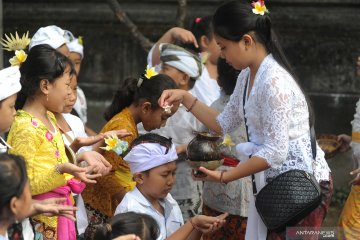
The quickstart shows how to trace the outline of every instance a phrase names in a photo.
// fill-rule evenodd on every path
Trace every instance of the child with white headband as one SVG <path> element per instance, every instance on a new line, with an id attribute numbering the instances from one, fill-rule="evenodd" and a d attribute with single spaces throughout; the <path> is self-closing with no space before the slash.
<path id="1" fill-rule="evenodd" d="M 126 194 L 124 198 L 115 211 L 115 215 L 117 214 L 131 211 L 150 215 L 156 220 L 160 228 L 160 233 L 159 240 L 166 239 L 200 239 L 202 233 L 212 231 L 220 227 L 226 221 L 222 220 L 228 215 L 226 213 L 219 218 L 200 215 L 193 217 L 184 225 L 181 211 L 177 203 L 172 197 L 170 192 L 175 182 L 176 164 L 177 157 L 175 146 L 170 139 L 152 133 L 141 136 L 134 140 L 130 152 L 125 156 L 124 160 L 128 163 L 137 186 L 131 191 Z"/>

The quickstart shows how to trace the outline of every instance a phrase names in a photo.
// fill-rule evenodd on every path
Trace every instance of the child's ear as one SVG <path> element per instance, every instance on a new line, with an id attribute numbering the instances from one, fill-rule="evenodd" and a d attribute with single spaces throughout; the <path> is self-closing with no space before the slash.
<path id="1" fill-rule="evenodd" d="M 41 91 L 46 95 L 50 94 L 49 93 L 49 89 L 50 91 L 51 86 L 50 82 L 46 79 L 42 79 L 40 82 L 40 86 L 39 86 Z"/>
<path id="2" fill-rule="evenodd" d="M 151 110 L 151 103 L 146 101 L 142 103 L 141 106 L 141 112 L 142 114 L 146 114 L 150 112 Z"/>
<path id="3" fill-rule="evenodd" d="M 208 47 L 210 43 L 210 40 L 204 35 L 200 37 L 200 41 L 199 45 L 201 46 L 206 50 Z"/>
<path id="4" fill-rule="evenodd" d="M 144 183 L 144 173 L 135 173 L 133 176 L 134 181 L 138 184 L 141 185 Z"/>
<path id="5" fill-rule="evenodd" d="M 253 44 L 254 40 L 252 36 L 248 34 L 246 34 L 243 36 L 245 47 L 249 47 Z"/>
<path id="6" fill-rule="evenodd" d="M 10 201 L 10 203 L 9 208 L 10 206 L 10 211 L 14 216 L 17 221 L 16 217 L 19 213 L 20 212 L 22 207 L 20 205 L 21 203 L 17 197 L 12 197 Z"/>
<path id="7" fill-rule="evenodd" d="M 185 88 L 187 89 L 188 88 L 188 84 L 190 80 L 190 76 L 184 73 L 182 73 L 182 75 L 180 79 L 179 84 L 178 84 L 181 89 L 185 89 Z"/>

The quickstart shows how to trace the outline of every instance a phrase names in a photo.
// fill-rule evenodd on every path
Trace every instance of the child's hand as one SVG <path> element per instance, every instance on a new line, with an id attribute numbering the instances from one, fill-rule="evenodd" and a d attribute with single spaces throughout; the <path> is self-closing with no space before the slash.
<path id="1" fill-rule="evenodd" d="M 88 151 L 77 155 L 77 158 L 78 162 L 86 162 L 86 165 L 89 166 L 93 166 L 93 170 L 92 168 L 93 173 L 98 173 L 102 175 L 102 176 L 106 175 L 111 171 L 112 167 L 112 165 L 99 153 L 95 151 Z"/>
<path id="2" fill-rule="evenodd" d="M 97 134 L 99 135 L 88 137 L 76 137 L 73 142 L 72 142 L 70 146 L 74 152 L 76 152 L 82 147 L 86 146 L 90 146 L 104 139 L 104 134 Z"/>
<path id="3" fill-rule="evenodd" d="M 197 230 L 201 231 L 203 233 L 210 233 L 216 231 L 222 227 L 225 223 L 226 221 L 225 219 L 228 215 L 228 213 L 224 213 L 216 217 L 207 216 L 203 215 L 196 215 L 192 220 Z"/>
<path id="4" fill-rule="evenodd" d="M 126 131 L 128 130 L 122 129 L 120 130 L 114 130 L 103 133 L 102 134 L 106 136 L 104 137 L 110 137 L 114 135 L 115 135 L 119 138 L 123 138 L 131 135 L 133 134 Z"/>
<path id="5" fill-rule="evenodd" d="M 352 181 L 350 181 L 351 186 L 352 185 L 360 185 L 360 168 L 357 169 L 349 173 L 352 175 L 358 174 L 357 175 Z"/>
<path id="6" fill-rule="evenodd" d="M 177 40 L 181 41 L 182 43 L 191 44 L 192 44 L 197 48 L 199 47 L 196 39 L 192 32 L 182 28 L 176 27 L 175 27 L 171 29 L 170 30 L 171 37 L 174 43 Z"/>
<path id="7" fill-rule="evenodd" d="M 96 183 L 95 179 L 102 176 L 100 175 L 102 174 L 88 174 L 91 173 L 94 167 L 90 166 L 85 168 L 82 168 L 70 163 L 62 163 L 64 164 L 60 164 L 58 170 L 59 168 L 60 173 L 67 173 L 73 175 L 74 177 L 79 179 L 85 183 Z"/>
<path id="8" fill-rule="evenodd" d="M 76 220 L 74 216 L 73 212 L 77 210 L 77 208 L 73 206 L 65 205 L 61 204 L 67 200 L 64 198 L 50 198 L 48 199 L 39 201 L 35 200 L 33 200 L 33 204 L 32 202 L 30 213 L 31 211 L 31 216 L 35 215 L 42 214 L 46 216 L 57 216 L 59 215 L 64 216 L 68 218 L 73 221 L 75 221 Z"/>
<path id="9" fill-rule="evenodd" d="M 341 143 L 340 150 L 340 152 L 345 152 L 349 150 L 350 150 L 351 147 L 350 144 L 352 140 L 351 136 L 349 136 L 345 134 L 341 134 L 340 136 L 339 134 L 337 140 Z"/>

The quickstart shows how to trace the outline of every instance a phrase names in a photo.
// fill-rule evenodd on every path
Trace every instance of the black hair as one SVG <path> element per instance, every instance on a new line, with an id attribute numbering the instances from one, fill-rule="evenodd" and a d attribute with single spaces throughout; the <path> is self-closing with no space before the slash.
<path id="1" fill-rule="evenodd" d="M 158 100 L 164 90 L 169 89 L 174 89 L 178 88 L 175 82 L 172 78 L 167 75 L 161 74 L 153 76 L 149 79 L 143 76 L 139 79 L 131 78 L 127 78 L 124 82 L 115 93 L 112 102 L 105 112 L 104 115 L 105 120 L 108 121 L 114 116 L 133 103 L 138 104 L 140 100 L 145 100 L 151 103 L 152 110 L 159 107 Z"/>
<path id="2" fill-rule="evenodd" d="M 19 156 L 6 153 L 1 153 L 0 156 L 0 207 L 1 205 L 0 214 L 0 220 L 7 219 L 10 217 L 6 216 L 6 212 L 5 208 L 8 207 L 10 202 L 13 197 L 19 197 L 22 195 L 25 186 L 28 179 L 26 171 L 26 166 L 23 158 Z"/>
<path id="3" fill-rule="evenodd" d="M 292 75 L 296 82 L 298 81 L 289 62 L 288 61 L 273 29 L 271 19 L 269 13 L 265 13 L 264 15 L 256 14 L 252 13 L 252 1 L 229 1 L 221 5 L 216 11 L 212 19 L 214 33 L 225 39 L 238 42 L 242 39 L 243 35 L 254 31 L 254 39 L 265 46 L 267 51 L 272 54 L 276 61 Z M 310 116 L 310 124 L 314 125 L 314 115 L 310 100 L 301 87 L 299 83 L 298 84 L 306 99 Z"/>
<path id="4" fill-rule="evenodd" d="M 233 92 L 236 85 L 238 74 L 239 76 L 240 71 L 234 69 L 231 65 L 227 63 L 225 59 L 221 58 L 219 58 L 217 63 L 218 79 L 218 84 L 222 89 L 225 93 L 227 95 L 231 95 Z"/>
<path id="5" fill-rule="evenodd" d="M 21 77 L 20 82 L 22 86 L 21 90 L 18 94 L 15 106 L 17 109 L 21 109 L 25 103 L 27 98 L 33 97 L 36 92 L 39 88 L 41 80 L 46 79 L 51 83 L 52 83 L 58 78 L 62 76 L 67 66 L 71 69 L 70 73 L 71 75 L 75 73 L 75 71 L 71 60 L 55 49 L 50 46 L 45 44 L 41 44 L 31 48 L 28 54 L 26 61 L 21 65 L 20 69 Z"/>
<path id="6" fill-rule="evenodd" d="M 158 134 L 154 133 L 147 133 L 142 135 L 141 135 L 134 139 L 131 145 L 131 148 L 143 143 L 157 143 L 166 148 L 166 150 L 165 154 L 167 154 L 173 143 L 172 142 L 172 138 L 167 138 Z"/>
<path id="7" fill-rule="evenodd" d="M 199 17 L 195 18 L 192 22 L 190 29 L 190 30 L 193 34 L 195 37 L 199 45 L 202 36 L 206 36 L 209 40 L 212 40 L 213 38 L 213 31 L 212 20 L 212 16 L 208 15 L 210 16 Z M 201 47 L 197 48 L 192 44 L 188 47 L 191 47 L 192 50 L 198 52 L 202 52 Z"/>
<path id="8" fill-rule="evenodd" d="M 94 235 L 85 239 L 98 240 L 110 240 L 115 238 L 121 236 L 129 234 L 135 234 L 143 240 L 153 240 L 157 239 L 160 233 L 159 227 L 156 221 L 151 216 L 144 214 L 132 212 L 127 212 L 116 215 L 112 218 L 108 224 L 96 225 Z"/>

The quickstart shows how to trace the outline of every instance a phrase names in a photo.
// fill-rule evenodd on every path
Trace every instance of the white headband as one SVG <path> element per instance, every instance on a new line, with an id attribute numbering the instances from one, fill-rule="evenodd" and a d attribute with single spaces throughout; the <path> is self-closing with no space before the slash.
<path id="1" fill-rule="evenodd" d="M 178 159 L 175 146 L 173 143 L 167 154 L 166 155 L 166 148 L 158 143 L 141 143 L 141 144 L 134 146 L 130 151 L 124 158 L 124 159 L 128 164 L 130 168 L 132 174 L 142 172 L 162 165 L 174 161 Z"/>
<path id="2" fill-rule="evenodd" d="M 66 43 L 64 35 L 64 30 L 54 25 L 50 25 L 52 26 L 43 27 L 38 30 L 31 39 L 29 47 L 29 51 L 32 47 L 42 44 L 46 44 L 49 45 L 53 48 L 56 49 L 60 47 L 64 44 Z"/>
<path id="3" fill-rule="evenodd" d="M 21 75 L 20 74 L 19 67 L 17 66 L 13 66 L 4 69 L 0 71 L 0 101 L 1 101 L 20 91 L 21 89 L 20 79 Z"/>
<path id="4" fill-rule="evenodd" d="M 74 37 L 74 36 L 70 31 L 66 30 L 65 31 L 65 36 L 64 34 L 67 43 L 66 43 L 68 47 L 70 52 L 80 53 L 79 54 L 81 55 L 81 59 L 83 59 L 84 55 L 83 45 L 81 44 L 79 39 Z"/>
<path id="5" fill-rule="evenodd" d="M 173 67 L 187 74 L 191 77 L 196 79 L 201 76 L 202 70 L 202 66 L 200 58 L 181 47 L 174 45 L 175 44 L 161 43 L 159 49 L 160 47 L 160 60 L 164 63 Z"/>

